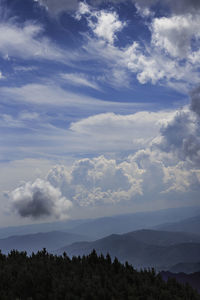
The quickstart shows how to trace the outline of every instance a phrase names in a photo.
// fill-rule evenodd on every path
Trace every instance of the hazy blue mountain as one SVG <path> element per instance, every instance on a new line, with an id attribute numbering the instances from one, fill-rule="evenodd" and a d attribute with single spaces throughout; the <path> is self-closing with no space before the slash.
<path id="1" fill-rule="evenodd" d="M 74 227 L 83 223 L 87 222 L 89 219 L 81 219 L 79 220 L 70 220 L 58 222 L 49 223 L 33 224 L 26 225 L 20 226 L 6 227 L 0 228 L 0 238 L 5 238 L 10 236 L 21 235 L 35 234 L 36 233 L 41 232 L 62 231 L 70 231 L 70 229 Z"/>
<path id="2" fill-rule="evenodd" d="M 0 228 L 0 238 L 5 238 L 11 236 L 32 234 L 40 232 L 63 231 L 69 232 L 77 234 L 90 236 L 97 239 L 115 233 L 120 234 L 135 230 L 148 228 L 152 228 L 156 226 L 164 223 L 168 223 L 182 220 L 200 215 L 200 207 L 182 207 L 180 208 L 173 208 L 154 211 L 142 212 L 119 215 L 101 218 L 91 219 L 86 219 L 70 220 L 51 223 L 33 224 L 21 226 L 13 227 Z"/>
<path id="3" fill-rule="evenodd" d="M 176 232 L 159 231 L 155 230 L 147 230 L 143 229 L 145 230 L 140 230 L 131 232 L 123 235 L 125 236 L 132 237 L 138 241 L 143 242 L 147 244 L 161 246 L 169 246 L 184 243 L 200 243 L 200 235 L 193 234 L 189 233 L 181 232 L 176 233 Z"/>
<path id="4" fill-rule="evenodd" d="M 169 272 L 162 272 L 160 273 L 162 277 L 166 282 L 168 279 L 169 278 L 175 278 L 178 282 L 183 283 L 189 283 L 192 287 L 200 292 L 200 272 L 198 272 L 191 274 L 180 273 L 176 274 Z"/>
<path id="5" fill-rule="evenodd" d="M 64 232 L 53 231 L 53 232 L 44 233 L 30 234 L 31 235 L 12 236 L 4 239 L 0 239 L 0 248 L 3 253 L 7 253 L 14 249 L 21 251 L 27 251 L 28 254 L 32 254 L 30 253 L 35 252 L 44 248 L 45 248 L 49 251 L 51 251 L 57 249 L 58 247 L 62 247 L 67 244 L 68 245 L 74 242 L 88 239 L 86 238 L 88 237 Z"/>
<path id="6" fill-rule="evenodd" d="M 194 217 L 185 219 L 180 221 L 168 224 L 162 224 L 155 227 L 155 229 L 160 230 L 172 231 L 177 232 L 185 232 L 197 234 L 200 234 L 200 215 Z"/>
<path id="7" fill-rule="evenodd" d="M 180 262 L 198 262 L 200 259 L 200 241 L 199 236 L 197 236 L 181 233 L 172 233 L 170 238 L 170 232 L 157 232 L 150 230 L 143 230 L 120 235 L 114 234 L 92 242 L 81 242 L 70 245 L 57 250 L 55 253 L 61 254 L 65 251 L 70 256 L 85 255 L 90 253 L 94 249 L 99 253 L 103 253 L 105 256 L 108 252 L 112 258 L 117 257 L 122 262 L 127 261 L 137 268 L 144 267 L 155 267 L 158 269 L 168 269 L 172 266 Z"/>
<path id="8" fill-rule="evenodd" d="M 70 231 L 79 234 L 83 234 L 87 233 L 87 235 L 98 238 L 101 238 L 111 234 L 122 234 L 131 231 L 141 229 L 147 229 L 162 223 L 166 223 L 173 222 L 177 220 L 182 220 L 192 215 L 193 216 L 200 214 L 200 207 L 184 207 L 180 208 L 174 208 L 156 211 L 146 212 L 140 212 L 132 214 L 121 215 L 90 220 L 75 227 Z"/>
<path id="9" fill-rule="evenodd" d="M 189 274 L 197 272 L 200 272 L 200 262 L 196 263 L 179 263 L 173 266 L 169 269 L 170 272 L 175 273 L 182 273 L 180 272 L 184 273 Z"/>

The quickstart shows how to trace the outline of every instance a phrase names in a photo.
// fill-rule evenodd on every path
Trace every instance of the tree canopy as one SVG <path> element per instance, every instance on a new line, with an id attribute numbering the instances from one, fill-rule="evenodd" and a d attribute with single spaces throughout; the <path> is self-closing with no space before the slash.
<path id="1" fill-rule="evenodd" d="M 200 295 L 188 285 L 182 285 L 171 279 L 166 282 L 162 280 L 161 276 L 152 269 L 137 271 L 127 263 L 121 264 L 116 257 L 112 262 L 109 254 L 105 257 L 102 255 L 98 256 L 94 250 L 87 256 L 69 258 L 65 252 L 62 256 L 51 255 L 44 249 L 28 257 L 26 252 L 11 251 L 8 255 L 0 254 L 0 300 L 98 300 L 179 300 L 200 300 Z"/>

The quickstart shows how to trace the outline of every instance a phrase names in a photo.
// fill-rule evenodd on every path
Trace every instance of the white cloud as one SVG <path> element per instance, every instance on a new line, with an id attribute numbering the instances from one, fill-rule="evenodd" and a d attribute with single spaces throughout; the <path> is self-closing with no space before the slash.
<path id="1" fill-rule="evenodd" d="M 120 86 L 130 87 L 132 74 L 135 74 L 138 81 L 142 84 L 149 82 L 155 84 L 159 83 L 163 85 L 165 84 L 179 91 L 186 92 L 192 87 L 199 82 L 199 59 L 200 55 L 199 44 L 199 35 L 198 31 L 199 25 L 199 20 L 198 16 L 189 14 L 181 15 L 174 15 L 166 17 L 155 18 L 152 14 L 146 24 L 151 34 L 150 44 L 136 41 L 128 41 L 126 46 L 118 46 L 114 43 L 117 39 L 117 33 L 123 29 L 127 24 L 122 22 L 116 12 L 95 9 L 85 3 L 81 3 L 76 18 L 85 17 L 92 32 L 85 34 L 87 42 L 83 47 L 87 57 L 93 60 L 102 61 L 102 67 L 101 71 L 105 75 L 99 76 L 99 79 L 116 87 Z M 149 5 L 155 4 L 156 1 L 152 1 L 147 5 L 147 1 L 136 1 L 137 7 L 142 7 L 142 11 L 148 10 Z M 169 1 L 166 1 L 167 6 Z"/>
<path id="2" fill-rule="evenodd" d="M 138 112 L 134 114 L 128 115 L 122 115 L 111 113 L 101 114 L 90 117 L 71 124 L 70 128 L 76 135 L 78 134 L 80 138 L 83 137 L 83 144 L 87 143 L 92 145 L 98 150 L 104 151 L 108 150 L 112 151 L 135 150 L 148 145 L 150 141 L 156 137 L 159 133 L 161 125 L 171 119 L 175 113 L 174 111 L 152 112 L 142 111 L 144 112 Z"/>
<path id="3" fill-rule="evenodd" d="M 173 204 L 177 203 L 181 204 L 179 199 L 189 205 L 198 200 L 200 177 L 200 173 L 199 166 L 197 162 L 199 158 L 199 148 L 193 151 L 191 147 L 186 149 L 182 145 L 195 136 L 196 140 L 199 139 L 197 130 L 198 122 L 194 124 L 196 112 L 195 113 L 196 106 L 193 105 L 193 111 L 186 109 L 182 112 L 161 112 L 160 114 L 143 112 L 127 116 L 122 116 L 111 114 L 104 114 L 92 117 L 73 124 L 71 129 L 79 133 L 83 134 L 83 141 L 87 135 L 92 135 L 95 131 L 99 137 L 106 127 L 108 131 L 108 137 L 104 137 L 104 142 L 113 136 L 111 126 L 117 131 L 122 130 L 120 134 L 123 135 L 123 131 L 130 126 L 136 132 L 139 130 L 144 131 L 146 127 L 151 129 L 154 125 L 157 131 L 162 126 L 160 139 L 158 132 L 152 143 L 144 147 L 140 144 L 140 150 L 125 159 L 118 160 L 99 156 L 95 158 L 87 158 L 74 161 L 71 167 L 60 165 L 54 167 L 49 171 L 45 180 L 38 179 L 32 183 L 28 182 L 10 193 L 12 201 L 17 202 L 17 206 L 14 205 L 22 216 L 31 216 L 30 207 L 33 208 L 33 216 L 37 217 L 37 209 L 41 204 L 43 214 L 51 214 L 53 202 L 48 198 L 50 194 L 54 194 L 54 199 L 63 199 L 60 203 L 66 203 L 63 198 L 67 199 L 74 204 L 74 210 L 79 209 L 82 207 L 94 207 L 112 205 L 117 205 L 124 202 L 137 203 L 141 202 L 141 208 L 144 203 L 151 202 L 152 206 L 158 201 L 168 201 L 171 196 L 173 200 Z M 48 204 L 43 209 L 43 201 Z M 29 204 L 24 206 L 26 203 L 27 196 Z M 90 143 L 95 143 L 89 137 Z M 49 187 L 54 187 L 54 191 Z M 40 199 L 36 196 L 41 195 Z M 52 212 L 53 215 L 59 214 Z M 194 92 L 195 98 L 197 93 Z"/>
<path id="4" fill-rule="evenodd" d="M 107 159 L 103 156 L 92 159 L 84 159 L 75 161 L 71 169 L 67 170 L 64 166 L 52 168 L 47 177 L 48 181 L 55 187 L 59 187 L 63 194 L 71 200 L 74 204 L 81 206 L 99 205 L 112 203 L 116 203 L 130 200 L 134 195 L 141 194 L 140 181 L 140 172 L 136 169 L 131 172 L 136 175 L 135 178 L 128 174 L 123 166 L 119 164 L 113 159 Z"/>
<path id="5" fill-rule="evenodd" d="M 115 43 L 114 42 L 117 38 L 116 34 L 120 31 L 126 26 L 126 22 L 122 22 L 119 20 L 119 16 L 113 11 L 114 12 L 103 10 L 99 11 L 93 9 L 85 3 L 80 3 L 79 9 L 76 15 L 76 18 L 79 19 L 83 16 L 81 15 L 86 15 L 89 27 L 91 28 L 96 37 L 101 39 L 111 44 Z"/>
<path id="6" fill-rule="evenodd" d="M 11 128 L 20 128 L 26 127 L 26 121 L 36 120 L 39 118 L 39 114 L 35 112 L 32 113 L 24 111 L 20 113 L 18 117 L 13 117 L 12 115 L 6 114 L 0 114 L 0 128 L 6 128 L 4 127 Z"/>
<path id="7" fill-rule="evenodd" d="M 67 82 L 72 85 L 79 86 L 83 86 L 92 88 L 98 90 L 99 88 L 97 84 L 92 80 L 90 80 L 86 74 L 76 73 L 63 73 L 62 75 L 61 73 L 61 78 L 65 80 Z"/>
<path id="8" fill-rule="evenodd" d="M 200 174 L 200 170 L 193 169 L 191 165 L 178 161 L 175 162 L 171 159 L 170 165 L 158 151 L 152 151 L 147 149 L 138 151 L 136 154 L 130 156 L 125 160 L 117 162 L 115 159 L 108 159 L 102 156 L 92 159 L 84 159 L 75 161 L 72 167 L 67 169 L 63 166 L 58 166 L 49 171 L 47 179 L 52 185 L 60 189 L 63 195 L 70 199 L 76 206 L 85 207 L 98 206 L 122 203 L 126 202 L 135 203 L 141 202 L 141 206 L 145 203 L 150 202 L 154 207 L 154 202 L 165 200 L 169 201 L 168 194 L 172 195 L 174 204 L 181 194 L 183 202 L 188 200 L 187 204 L 190 205 L 190 201 L 197 201 L 197 194 L 193 199 L 188 199 L 189 195 L 194 192 L 199 192 Z"/>
<path id="9" fill-rule="evenodd" d="M 21 87 L 14 87 L 10 88 L 4 87 L 0 89 L 1 94 L 5 96 L 12 101 L 32 103 L 34 104 L 41 105 L 64 106 L 62 107 L 72 106 L 77 107 L 75 106 L 80 106 L 88 104 L 99 105 L 103 105 L 101 101 L 97 100 L 81 95 L 69 92 L 56 85 L 52 84 L 28 84 Z"/>
<path id="10" fill-rule="evenodd" d="M 75 107 L 83 110 L 87 110 L 87 112 L 118 111 L 126 112 L 132 110 L 134 111 L 140 109 L 144 106 L 144 103 L 138 102 L 133 103 L 119 102 L 106 101 L 81 94 L 77 93 L 70 92 L 57 85 L 51 81 L 50 82 L 46 81 L 48 82 L 43 84 L 36 83 L 24 85 L 20 87 L 0 87 L 0 94 L 3 100 L 7 102 L 20 103 L 27 103 L 40 106 L 46 106 L 46 109 L 49 110 L 53 107 L 62 108 L 71 107 Z"/>
<path id="11" fill-rule="evenodd" d="M 34 183 L 28 182 L 13 191 L 9 195 L 11 208 L 22 217 L 30 217 L 34 219 L 40 219 L 46 217 L 53 217 L 58 219 L 62 219 L 67 217 L 68 210 L 71 208 L 72 204 L 69 200 L 62 196 L 60 191 L 52 186 L 50 183 L 40 179 L 37 179 Z"/>
<path id="12" fill-rule="evenodd" d="M 187 58 L 192 50 L 192 44 L 191 46 L 192 41 L 199 40 L 200 36 L 198 29 L 200 25 L 199 17 L 195 17 L 188 14 L 189 15 L 167 17 L 155 18 L 152 24 L 152 43 L 157 47 L 159 47 L 174 57 L 178 57 L 180 59 Z"/>
<path id="13" fill-rule="evenodd" d="M 68 105 L 61 105 L 59 102 L 59 96 L 56 92 L 56 88 L 51 87 L 47 94 L 43 95 L 38 92 L 40 99 L 45 99 L 45 96 L 48 101 L 56 99 L 57 103 L 53 104 L 52 106 L 42 102 L 37 105 L 33 102 L 29 102 L 29 111 L 23 110 L 17 114 L 0 114 L 0 128 L 1 132 L 0 139 L 0 160 L 13 160 L 32 157 L 36 158 L 40 157 L 52 159 L 65 159 L 69 156 L 71 158 L 76 155 L 88 153 L 98 154 L 106 152 L 121 151 L 132 151 L 146 144 L 153 138 L 154 138 L 159 130 L 158 118 L 162 119 L 162 116 L 156 115 L 150 121 L 151 117 L 148 113 L 141 114 L 141 118 L 149 118 L 148 125 L 153 127 L 151 131 L 145 129 L 145 125 L 139 122 L 139 116 L 119 115 L 112 113 L 106 114 L 93 115 L 94 113 L 109 111 L 121 112 L 127 115 L 127 112 L 139 110 L 142 104 L 138 104 L 117 103 L 117 105 L 108 102 L 91 100 L 87 106 L 80 97 L 80 104 L 75 102 Z M 86 117 L 76 122 L 70 123 L 74 118 L 69 115 L 68 107 L 76 108 L 76 119 L 80 118 L 80 111 L 83 117 L 84 109 Z M 33 98 L 37 97 L 36 91 L 30 89 L 30 93 L 26 91 L 27 97 Z M 19 97 L 19 103 L 23 103 L 23 97 L 13 93 L 14 101 L 18 101 Z M 145 136 L 142 140 L 138 133 L 145 132 Z M 120 122 L 123 122 L 123 127 L 120 127 Z M 119 137 L 115 134 L 118 129 Z M 63 101 L 68 101 L 63 96 Z M 3 100 L 7 99 L 11 102 L 10 97 Z M 91 114 L 93 116 L 86 118 Z M 111 128 L 108 130 L 107 125 Z M 131 126 L 135 127 L 134 131 Z M 137 134 L 136 138 L 133 134 Z"/>
<path id="14" fill-rule="evenodd" d="M 96 36 L 105 40 L 112 44 L 113 44 L 115 39 L 116 39 L 116 34 L 117 32 L 122 30 L 122 29 L 125 25 L 125 23 L 122 23 L 119 19 L 117 14 L 115 13 L 106 12 L 102 11 L 101 13 L 97 15 L 97 19 L 98 21 L 96 25 L 92 24 L 91 23 L 91 27 L 96 35 Z"/>
<path id="15" fill-rule="evenodd" d="M 169 187 L 162 193 L 174 193 L 172 192 L 185 193 L 195 191 L 199 192 L 200 178 L 200 169 L 195 169 L 193 165 L 186 162 L 180 161 L 177 165 L 169 166 L 165 168 L 165 176 L 164 180 L 166 184 Z"/>
<path id="16" fill-rule="evenodd" d="M 44 59 L 58 61 L 62 61 L 62 62 L 66 59 L 63 51 L 55 45 L 46 37 L 42 37 L 43 29 L 39 24 L 31 23 L 24 23 L 23 25 L 11 23 L 7 22 L 8 23 L 0 23 L 0 52 L 2 55 L 2 57 L 19 57 L 23 59 Z"/>
<path id="17" fill-rule="evenodd" d="M 172 158 L 170 163 L 165 160 L 162 152 L 148 149 L 140 151 L 124 160 L 119 161 L 101 156 L 91 159 L 86 159 L 76 160 L 71 167 L 60 165 L 54 167 L 49 171 L 45 180 L 38 179 L 33 182 L 28 182 L 9 193 L 12 206 L 23 217 L 39 217 L 43 215 L 58 217 L 65 216 L 63 205 L 67 214 L 72 202 L 74 211 L 86 207 L 105 207 L 112 205 L 116 206 L 128 202 L 132 205 L 135 203 L 141 207 L 150 203 L 153 208 L 158 202 L 167 201 L 167 206 L 177 203 L 180 205 L 184 202 L 190 205 L 198 200 L 200 177 L 200 169 L 194 169 L 192 165 L 182 161 L 174 162 Z M 169 204 L 169 197 L 172 197 L 173 202 Z M 64 213 L 60 216 L 60 212 Z M 192 195 L 194 196 L 188 199 Z"/>
<path id="18" fill-rule="evenodd" d="M 21 120 L 13 118 L 11 115 L 5 114 L 1 114 L 0 117 L 0 125 L 1 129 L 3 127 L 14 127 L 12 128 L 23 127 L 24 125 L 22 121 L 21 123 Z"/>

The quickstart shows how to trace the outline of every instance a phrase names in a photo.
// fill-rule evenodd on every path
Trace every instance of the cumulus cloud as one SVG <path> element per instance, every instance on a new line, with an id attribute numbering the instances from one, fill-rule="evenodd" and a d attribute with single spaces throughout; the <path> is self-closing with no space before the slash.
<path id="1" fill-rule="evenodd" d="M 199 73 L 198 73 L 200 53 L 199 47 L 200 37 L 198 32 L 199 24 L 199 18 L 190 14 L 182 15 L 171 15 L 163 17 L 156 17 L 152 16 L 146 24 L 151 32 L 151 39 L 149 45 L 145 45 L 134 40 L 123 47 L 118 47 L 115 41 L 117 41 L 117 35 L 127 24 L 121 21 L 118 14 L 115 11 L 101 10 L 94 8 L 83 2 L 80 5 L 76 15 L 77 19 L 85 17 L 91 30 L 85 36 L 87 43 L 84 47 L 85 51 L 90 58 L 103 62 L 109 69 L 109 76 L 106 75 L 105 69 L 101 69 L 105 75 L 98 78 L 100 80 L 108 82 L 116 87 L 120 85 L 129 86 L 131 74 L 135 74 L 138 81 L 142 84 L 149 82 L 154 84 L 163 83 L 173 88 L 186 92 L 193 86 L 199 82 Z"/>
<path id="2" fill-rule="evenodd" d="M 38 179 L 32 183 L 28 182 L 16 189 L 12 191 L 9 195 L 11 202 L 11 208 L 22 217 L 30 217 L 34 219 L 40 219 L 44 217 L 51 217 L 59 219 L 62 219 L 66 217 L 69 209 L 72 207 L 72 203 L 60 194 L 62 193 L 56 188 L 52 186 L 49 182 L 39 179 Z"/>
<path id="3" fill-rule="evenodd" d="M 76 18 L 79 20 L 85 14 L 88 21 L 89 28 L 90 27 L 91 28 L 96 37 L 101 39 L 111 44 L 113 44 L 117 37 L 116 36 L 117 32 L 121 31 L 126 24 L 125 22 L 120 21 L 119 17 L 115 11 L 100 10 L 100 11 L 92 9 L 90 6 L 83 2 L 81 2 L 79 8 L 79 9 L 76 14 Z"/>
<path id="4" fill-rule="evenodd" d="M 108 159 L 103 156 L 97 157 L 93 159 L 84 159 L 76 161 L 70 169 L 63 166 L 57 166 L 51 169 L 46 179 L 55 187 L 60 189 L 64 195 L 72 201 L 76 206 L 83 207 L 94 207 L 110 205 L 115 205 L 129 201 L 131 203 L 143 203 L 152 202 L 152 207 L 157 200 L 161 201 L 168 198 L 168 196 L 171 192 L 174 202 L 181 194 L 184 202 L 191 192 L 199 192 L 200 174 L 200 170 L 195 168 L 191 163 L 182 161 L 178 159 L 175 160 L 172 153 L 166 158 L 163 151 L 146 149 L 138 151 L 134 154 L 130 155 L 127 159 L 120 161 L 113 159 Z M 197 200 L 194 196 L 194 201 Z"/>
<path id="5" fill-rule="evenodd" d="M 195 131 L 191 130 L 193 119 L 189 119 L 194 113 L 189 110 L 185 110 L 178 113 L 173 117 L 163 120 L 165 125 L 162 129 L 160 138 L 156 138 L 149 147 L 130 155 L 126 158 L 118 160 L 113 158 L 107 158 L 104 156 L 75 160 L 71 167 L 60 165 L 53 167 L 48 173 L 45 180 L 37 179 L 35 181 L 24 184 L 9 194 L 12 207 L 19 214 L 23 217 L 41 218 L 42 217 L 52 217 L 63 218 L 73 203 L 73 207 L 79 209 L 85 207 L 103 207 L 107 205 L 116 205 L 129 202 L 132 203 L 144 203 L 151 202 L 152 207 L 156 201 L 169 200 L 169 194 L 175 202 L 180 196 L 182 201 L 187 201 L 192 192 L 194 202 L 197 201 L 197 196 L 200 190 L 199 152 L 190 145 L 190 149 L 185 147 L 185 144 L 192 136 L 194 139 Z"/>
<path id="6" fill-rule="evenodd" d="M 166 190 L 163 191 L 163 194 L 171 193 L 175 192 L 182 193 L 192 192 L 196 191 L 199 192 L 200 178 L 200 170 L 195 168 L 194 165 L 184 161 L 181 161 L 176 164 L 177 165 L 167 166 L 164 171 L 165 173 L 164 181 L 166 184 Z"/>
<path id="7" fill-rule="evenodd" d="M 158 144 L 160 148 L 164 151 L 173 152 L 178 157 L 182 160 L 189 160 L 197 169 L 200 165 L 200 122 L 199 105 L 200 101 L 199 90 L 198 86 L 191 94 L 191 104 L 189 108 L 185 111 L 183 110 L 178 112 L 174 118 L 174 119 L 161 129 L 162 139 L 160 144 Z"/>
<path id="8" fill-rule="evenodd" d="M 73 202 L 80 206 L 99 205 L 113 203 L 117 203 L 121 201 L 130 200 L 135 195 L 142 193 L 140 185 L 140 171 L 135 164 L 132 165 L 133 169 L 130 171 L 127 166 L 119 163 L 113 159 L 108 159 L 102 156 L 92 159 L 84 159 L 75 161 L 72 167 L 68 170 L 63 166 L 59 166 L 52 169 L 47 176 L 47 180 L 55 187 L 59 187 L 63 194 Z"/>
<path id="9" fill-rule="evenodd" d="M 188 14 L 188 15 L 177 16 L 156 18 L 153 20 L 152 27 L 152 42 L 155 46 L 160 48 L 170 54 L 171 56 L 181 58 L 179 59 L 185 58 L 189 55 L 192 50 L 192 41 L 197 41 L 200 37 L 198 29 L 200 25 L 199 17 L 194 17 Z"/>

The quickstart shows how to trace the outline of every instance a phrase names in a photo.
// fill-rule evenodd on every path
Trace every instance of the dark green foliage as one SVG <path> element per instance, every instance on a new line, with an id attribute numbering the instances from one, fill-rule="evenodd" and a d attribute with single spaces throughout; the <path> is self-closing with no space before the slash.
<path id="1" fill-rule="evenodd" d="M 200 296 L 188 285 L 184 286 L 171 279 L 166 282 L 164 282 L 159 274 L 157 275 L 154 270 L 143 270 L 139 272 L 126 262 L 123 266 L 116 257 L 113 262 L 108 254 L 105 259 L 103 255 L 98 256 L 94 250 L 89 256 L 69 258 L 64 252 L 63 256 L 55 256 L 44 250 L 29 257 L 25 252 L 12 251 L 7 256 L 0 253 L 0 300 L 84 300 L 145 300 L 200 300 Z"/>

